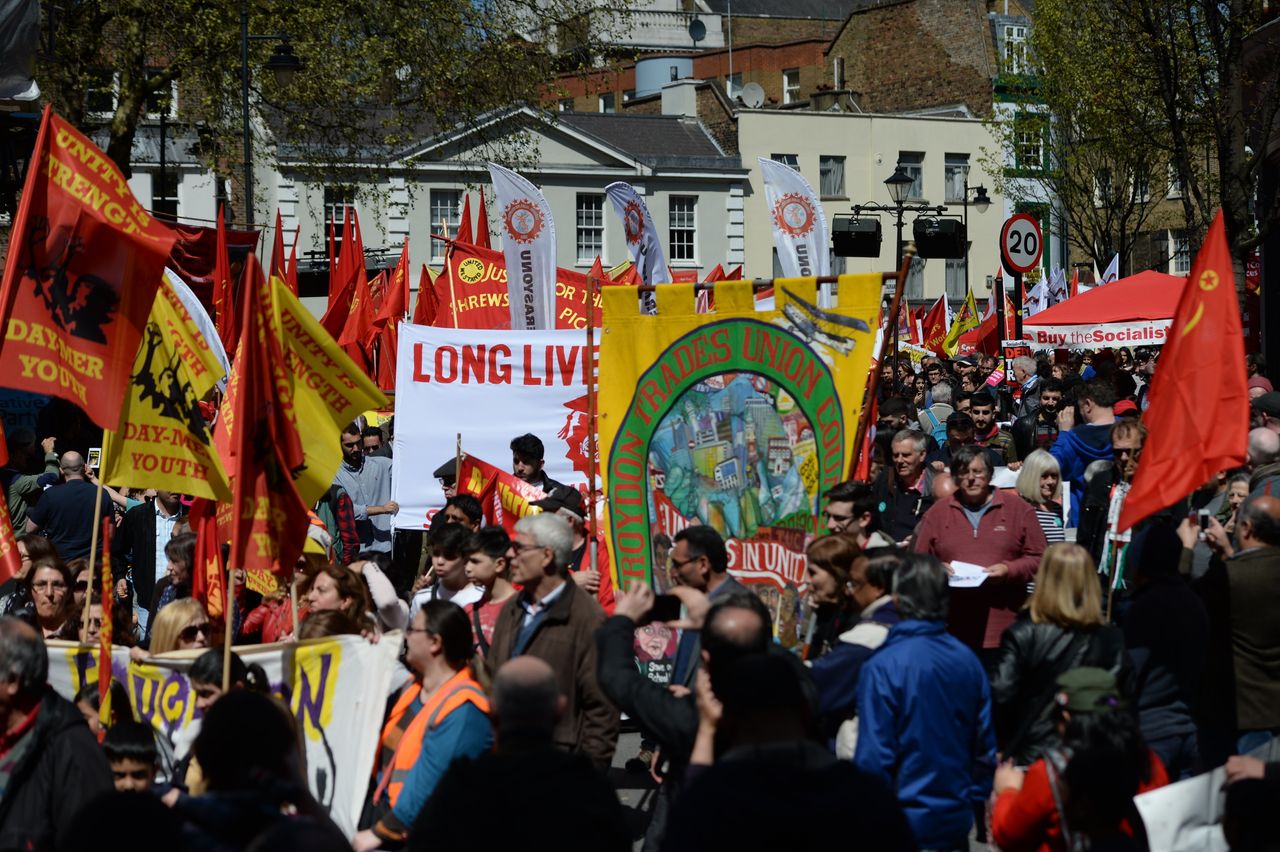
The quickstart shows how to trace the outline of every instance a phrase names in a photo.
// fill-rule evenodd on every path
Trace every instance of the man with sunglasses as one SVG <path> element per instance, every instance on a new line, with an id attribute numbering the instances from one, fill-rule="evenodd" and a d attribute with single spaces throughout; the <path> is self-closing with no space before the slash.
<path id="1" fill-rule="evenodd" d="M 1133 533 L 1147 526 L 1151 519 L 1146 519 L 1131 529 L 1119 533 L 1115 528 L 1125 498 L 1132 483 L 1147 434 L 1147 427 L 1139 421 L 1121 418 L 1110 429 L 1110 440 L 1114 457 L 1114 463 L 1106 469 L 1095 472 L 1086 487 L 1081 508 L 1077 542 L 1091 553 L 1100 573 L 1107 576 L 1119 573 L 1121 583 L 1116 590 L 1121 591 L 1131 585 L 1124 581 L 1124 555 Z"/>

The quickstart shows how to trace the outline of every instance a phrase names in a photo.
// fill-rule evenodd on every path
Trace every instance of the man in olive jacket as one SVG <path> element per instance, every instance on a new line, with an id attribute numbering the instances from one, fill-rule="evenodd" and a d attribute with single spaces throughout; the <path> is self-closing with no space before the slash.
<path id="1" fill-rule="evenodd" d="M 593 596 L 579 589 L 566 570 L 573 550 L 573 532 L 567 521 L 553 514 L 545 513 L 521 519 L 516 525 L 516 535 L 507 558 L 512 567 L 512 582 L 524 588 L 503 607 L 497 619 L 486 665 L 492 675 L 510 658 L 530 653 L 550 664 L 567 704 L 552 736 L 558 749 L 584 752 L 602 771 L 609 768 L 616 745 L 620 721 L 618 711 L 601 690 L 596 677 L 597 653 L 594 634 L 604 621 L 604 613 Z"/>

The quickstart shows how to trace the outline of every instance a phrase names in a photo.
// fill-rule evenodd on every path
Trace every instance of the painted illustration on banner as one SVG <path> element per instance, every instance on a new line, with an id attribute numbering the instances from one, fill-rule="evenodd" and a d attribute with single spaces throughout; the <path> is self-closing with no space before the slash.
<path id="1" fill-rule="evenodd" d="M 713 527 L 728 543 L 730 573 L 755 587 L 779 618 L 779 637 L 794 636 L 795 603 L 804 579 L 804 546 L 818 531 L 822 494 L 845 478 L 872 353 L 871 321 L 878 307 L 880 276 L 843 276 L 834 308 L 818 308 L 814 278 L 777 281 L 777 310 L 756 311 L 749 282 L 717 285 L 715 314 L 695 313 L 692 286 L 673 285 L 659 289 L 657 317 L 639 315 L 634 300 L 606 294 L 601 373 L 615 379 L 599 389 L 609 545 L 618 581 L 662 584 L 664 566 L 654 566 L 653 539 L 700 523 Z"/>

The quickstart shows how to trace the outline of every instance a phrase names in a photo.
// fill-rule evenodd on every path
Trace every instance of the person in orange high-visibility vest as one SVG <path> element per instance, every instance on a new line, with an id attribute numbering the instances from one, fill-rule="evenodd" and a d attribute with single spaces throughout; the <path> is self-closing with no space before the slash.
<path id="1" fill-rule="evenodd" d="M 464 611 L 454 603 L 439 600 L 426 603 L 415 615 L 406 632 L 406 659 L 417 676 L 398 697 L 383 733 L 382 753 L 392 754 L 379 773 L 374 798 L 376 821 L 371 828 L 358 832 L 352 843 L 356 852 L 378 849 L 395 849 L 403 845 L 416 818 L 451 763 L 459 757 L 474 758 L 490 750 L 493 741 L 487 697 L 469 668 L 473 645 L 472 629 Z"/>

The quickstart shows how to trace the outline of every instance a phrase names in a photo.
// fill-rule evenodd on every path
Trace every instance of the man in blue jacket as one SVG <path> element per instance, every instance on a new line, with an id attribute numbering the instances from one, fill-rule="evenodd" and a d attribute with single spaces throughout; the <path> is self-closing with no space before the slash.
<path id="1" fill-rule="evenodd" d="M 1116 419 L 1113 410 L 1116 400 L 1116 393 L 1109 379 L 1101 378 L 1088 381 L 1079 386 L 1076 392 L 1076 402 L 1085 423 L 1075 426 L 1075 415 L 1072 405 L 1063 405 L 1058 415 L 1059 435 L 1049 451 L 1060 464 L 1062 481 L 1070 483 L 1071 496 L 1069 527 L 1078 527 L 1079 509 L 1085 494 L 1085 471 L 1094 461 L 1106 461 L 1109 465 L 1114 458 L 1109 432 Z"/>
<path id="2" fill-rule="evenodd" d="M 989 681 L 974 653 L 945 631 L 949 594 L 947 570 L 933 557 L 914 553 L 904 559 L 893 578 L 893 600 L 903 620 L 891 629 L 884 643 L 862 667 L 858 688 L 859 733 L 854 759 L 856 766 L 894 788 L 922 850 L 966 850 L 975 814 L 991 793 L 996 754 Z"/>

